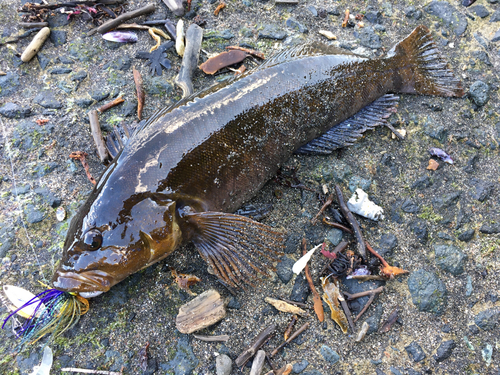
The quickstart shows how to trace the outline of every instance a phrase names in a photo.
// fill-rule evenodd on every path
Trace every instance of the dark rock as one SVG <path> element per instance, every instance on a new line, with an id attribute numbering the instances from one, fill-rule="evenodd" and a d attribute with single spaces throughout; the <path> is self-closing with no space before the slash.
<path id="1" fill-rule="evenodd" d="M 33 370 L 34 367 L 39 365 L 41 361 L 41 355 L 37 354 L 36 351 L 31 351 L 31 353 L 29 357 L 25 358 L 21 355 L 18 355 L 16 359 L 17 363 L 17 367 L 18 366 L 21 373 L 22 374 L 31 374 Z"/>
<path id="2" fill-rule="evenodd" d="M 445 232 L 438 232 L 437 234 L 438 238 L 448 241 L 452 241 L 453 239 L 453 237 L 449 234 Z"/>
<path id="3" fill-rule="evenodd" d="M 270 39 L 282 40 L 286 38 L 287 37 L 287 33 L 279 28 L 278 26 L 274 25 L 265 25 L 263 29 L 258 33 L 258 38 L 263 39 L 263 38 Z"/>
<path id="4" fill-rule="evenodd" d="M 230 30 L 226 29 L 221 32 L 219 31 L 209 30 L 205 32 L 203 38 L 206 39 L 224 39 L 228 40 L 234 37 Z"/>
<path id="5" fill-rule="evenodd" d="M 442 126 L 435 126 L 431 119 L 428 117 L 424 127 L 424 133 L 428 136 L 439 141 L 441 143 L 445 143 L 447 136 L 448 133 L 446 129 Z"/>
<path id="6" fill-rule="evenodd" d="M 469 158 L 465 167 L 464 166 L 464 171 L 467 173 L 473 173 L 476 167 L 476 164 L 479 158 L 478 154 L 474 154 Z"/>
<path id="7" fill-rule="evenodd" d="M 476 191 L 474 195 L 473 193 L 473 198 L 481 202 L 485 201 L 486 199 L 490 197 L 493 191 L 494 186 L 493 182 L 476 179 L 474 179 L 471 181 L 474 186 Z"/>
<path id="8" fill-rule="evenodd" d="M 341 13 L 337 6 L 336 8 L 331 9 L 327 10 L 327 13 L 330 15 L 339 16 Z"/>
<path id="9" fill-rule="evenodd" d="M 404 9 L 405 16 L 408 18 L 412 18 L 414 15 L 416 11 L 416 10 L 415 6 L 409 6 Z"/>
<path id="10" fill-rule="evenodd" d="M 78 106 L 82 108 L 86 108 L 90 106 L 94 101 L 93 99 L 85 98 L 77 98 L 76 97 L 75 102 Z"/>
<path id="11" fill-rule="evenodd" d="M 359 188 L 365 191 L 368 191 L 372 183 L 372 181 L 358 176 L 352 176 L 349 181 L 349 185 L 348 186 L 349 190 L 353 193 Z"/>
<path id="12" fill-rule="evenodd" d="M 47 18 L 48 26 L 51 30 L 53 33 L 52 29 L 59 27 L 68 25 L 70 21 L 67 16 L 68 15 L 64 14 L 53 12 L 48 13 L 51 14 Z"/>
<path id="13" fill-rule="evenodd" d="M 61 67 L 55 67 L 57 68 L 53 68 L 50 72 L 50 74 L 67 74 L 71 72 L 72 70 L 71 68 Z"/>
<path id="14" fill-rule="evenodd" d="M 381 319 L 383 314 L 383 306 L 379 303 L 375 308 L 372 315 L 364 321 L 369 325 L 369 326 L 368 330 L 366 334 L 369 335 L 373 333 L 378 332 L 380 324 Z"/>
<path id="15" fill-rule="evenodd" d="M 421 269 L 413 272 L 408 279 L 408 286 L 413 302 L 419 310 L 436 314 L 441 314 L 445 311 L 447 302 L 447 292 L 445 284 L 438 278 L 436 274 Z"/>
<path id="16" fill-rule="evenodd" d="M 87 72 L 86 72 L 82 70 L 81 71 L 75 72 L 75 73 L 71 75 L 70 79 L 72 80 L 70 81 L 81 81 L 87 77 Z"/>
<path id="17" fill-rule="evenodd" d="M 74 60 L 64 55 L 62 55 L 58 57 L 59 62 L 63 64 L 70 65 L 74 64 Z"/>
<path id="18" fill-rule="evenodd" d="M 405 349 L 411 359 L 412 359 L 416 362 L 420 362 L 426 358 L 426 356 L 423 350 L 420 346 L 419 344 L 414 341 L 409 345 L 405 347 Z"/>
<path id="19" fill-rule="evenodd" d="M 54 45 L 55 47 L 60 46 L 65 44 L 67 40 L 67 32 L 62 30 L 51 30 L 50 37 L 50 39 Z"/>
<path id="20" fill-rule="evenodd" d="M 434 358 L 437 362 L 441 362 L 450 357 L 454 348 L 456 347 L 456 344 L 454 340 L 449 340 L 441 343 L 437 350 L 436 354 Z"/>
<path id="21" fill-rule="evenodd" d="M 45 70 L 46 66 L 47 67 L 51 60 L 43 54 L 39 52 L 37 54 L 37 58 L 40 66 L 42 70 Z"/>
<path id="22" fill-rule="evenodd" d="M 364 27 L 359 34 L 360 40 L 360 44 L 366 48 L 377 49 L 382 47 L 382 44 L 380 38 L 374 31 L 372 27 Z"/>
<path id="23" fill-rule="evenodd" d="M 444 22 L 445 26 L 452 29 L 456 36 L 459 36 L 463 34 L 467 28 L 468 22 L 465 16 L 449 3 L 445 1 L 433 1 L 424 8 L 426 12 L 439 18 Z"/>
<path id="24" fill-rule="evenodd" d="M 233 309 L 240 309 L 241 307 L 241 305 L 239 301 L 238 301 L 236 297 L 232 297 L 227 306 L 228 308 Z"/>
<path id="25" fill-rule="evenodd" d="M 321 355 L 322 355 L 326 362 L 333 364 L 337 363 L 340 359 L 340 357 L 336 351 L 325 345 L 322 345 L 320 351 Z"/>
<path id="26" fill-rule="evenodd" d="M 309 7 L 308 5 L 306 9 L 315 17 L 319 16 L 318 15 L 318 12 L 316 8 L 314 6 L 310 5 Z"/>
<path id="27" fill-rule="evenodd" d="M 34 171 L 37 175 L 39 178 L 44 176 L 50 173 L 60 166 L 57 163 L 53 162 L 49 162 L 48 164 L 40 165 L 35 166 Z"/>
<path id="28" fill-rule="evenodd" d="M 475 325 L 473 324 L 468 326 L 469 331 L 471 334 L 476 335 L 480 333 L 480 331 L 478 327 Z"/>
<path id="29" fill-rule="evenodd" d="M 486 295 L 486 300 L 492 302 L 493 304 L 497 302 L 499 298 L 495 293 L 490 291 Z"/>
<path id="30" fill-rule="evenodd" d="M 499 22 L 500 20 L 500 8 L 496 10 L 490 18 L 489 22 Z"/>
<path id="31" fill-rule="evenodd" d="M 486 223 L 482 225 L 480 229 L 479 229 L 481 233 L 488 234 L 493 234 L 500 233 L 500 224 L 495 222 L 493 223 Z"/>
<path id="32" fill-rule="evenodd" d="M 303 33 L 307 33 L 308 31 L 307 27 L 306 27 L 297 21 L 296 20 L 295 18 L 291 17 L 289 17 L 286 21 L 285 23 L 287 27 L 298 30 L 299 32 Z"/>
<path id="33" fill-rule="evenodd" d="M 110 93 L 109 91 L 105 90 L 95 90 L 90 93 L 91 98 L 97 101 L 100 101 L 105 99 L 109 97 Z"/>
<path id="34" fill-rule="evenodd" d="M 321 372 L 315 369 L 308 371 L 302 373 L 302 375 L 324 375 Z"/>
<path id="35" fill-rule="evenodd" d="M 147 78 L 147 83 L 145 86 L 146 93 L 150 95 L 159 95 L 163 97 L 167 97 L 173 90 L 173 86 L 168 82 L 164 78 L 156 76 L 157 77 Z"/>
<path id="36" fill-rule="evenodd" d="M 0 97 L 8 96 L 9 95 L 13 94 L 17 89 L 19 85 L 19 75 L 15 73 L 11 72 L 7 72 L 7 74 L 3 76 L 0 76 Z"/>
<path id="37" fill-rule="evenodd" d="M 130 69 L 132 61 L 128 56 L 122 56 L 120 57 L 119 57 L 115 60 L 109 62 L 103 66 L 103 70 L 109 68 L 111 68 L 122 71 L 126 71 Z"/>
<path id="38" fill-rule="evenodd" d="M 289 299 L 296 302 L 300 302 L 304 303 L 307 299 L 310 293 L 310 289 L 307 281 L 303 274 L 302 273 L 298 275 L 297 276 Z"/>
<path id="39" fill-rule="evenodd" d="M 40 93 L 32 100 L 36 103 L 45 108 L 54 109 L 60 109 L 64 106 L 61 102 L 56 99 L 54 93 L 50 91 L 44 91 Z"/>
<path id="40" fill-rule="evenodd" d="M 166 364 L 160 365 L 161 369 L 164 371 L 170 371 L 175 373 L 175 375 L 191 375 L 193 371 L 198 365 L 199 361 L 194 354 L 187 335 L 181 335 L 177 342 L 177 350 L 174 358 Z"/>
<path id="41" fill-rule="evenodd" d="M 293 276 L 293 272 L 292 269 L 293 265 L 295 262 L 291 259 L 285 256 L 281 258 L 281 262 L 279 262 L 276 268 L 276 271 L 277 275 L 281 281 L 285 284 L 286 284 L 290 281 Z"/>
<path id="42" fill-rule="evenodd" d="M 397 237 L 392 233 L 387 233 L 389 234 L 383 234 L 379 242 L 379 247 L 377 251 L 383 256 L 390 256 L 393 250 L 397 247 L 398 243 Z"/>
<path id="43" fill-rule="evenodd" d="M 421 220 L 414 220 L 416 221 L 412 221 L 409 225 L 410 228 L 417 238 L 422 243 L 426 243 L 426 242 L 428 238 L 428 231 L 427 224 L 425 221 Z"/>
<path id="44" fill-rule="evenodd" d="M 425 175 L 417 179 L 411 186 L 412 189 L 422 190 L 423 189 L 429 187 L 432 183 L 429 177 L 430 176 Z"/>
<path id="45" fill-rule="evenodd" d="M 382 25 L 378 24 L 376 24 L 373 26 L 374 30 L 375 30 L 379 32 L 384 32 L 386 31 L 386 27 Z"/>
<path id="46" fill-rule="evenodd" d="M 58 207 L 61 203 L 61 199 L 56 197 L 52 192 L 46 188 L 36 188 L 34 192 L 42 196 L 47 203 L 53 208 L 54 208 Z"/>
<path id="47" fill-rule="evenodd" d="M 326 236 L 333 246 L 337 246 L 342 240 L 343 236 L 343 231 L 339 230 L 340 229 L 333 228 L 328 231 Z"/>
<path id="48" fill-rule="evenodd" d="M 28 204 L 25 209 L 26 220 L 31 224 L 37 223 L 42 221 L 45 217 L 45 216 L 44 212 L 37 210 L 34 205 L 30 204 Z"/>
<path id="49" fill-rule="evenodd" d="M 393 375 L 403 375 L 403 373 L 396 368 L 397 367 L 391 366 L 390 365 L 390 370 Z"/>
<path id="50" fill-rule="evenodd" d="M 376 10 L 371 7 L 371 10 L 368 10 L 365 14 L 364 20 L 365 19 L 373 24 L 376 23 L 382 23 L 382 13 L 380 10 Z"/>
<path id="51" fill-rule="evenodd" d="M 382 370 L 380 368 L 376 368 L 375 370 L 375 374 L 378 375 L 386 375 L 386 373 Z"/>
<path id="52" fill-rule="evenodd" d="M 489 98 L 489 85 L 481 81 L 475 81 L 471 86 L 469 91 L 469 95 L 474 104 L 475 104 L 480 107 L 485 105 L 488 102 Z"/>
<path id="53" fill-rule="evenodd" d="M 471 55 L 472 55 L 472 57 L 485 64 L 485 65 L 492 66 L 492 64 L 488 55 L 485 51 L 473 51 Z"/>
<path id="54" fill-rule="evenodd" d="M 305 370 L 308 367 L 309 363 L 307 360 L 303 360 L 299 362 L 295 362 L 297 363 L 293 364 L 292 373 L 294 374 L 298 374 Z"/>
<path id="55" fill-rule="evenodd" d="M 30 185 L 26 184 L 27 185 L 17 185 L 16 188 L 12 189 L 12 194 L 17 195 L 23 195 L 27 193 L 30 189 Z"/>
<path id="56" fill-rule="evenodd" d="M 415 214 L 419 212 L 420 210 L 420 208 L 416 203 L 409 199 L 408 199 L 402 204 L 401 208 L 404 212 L 409 213 Z"/>
<path id="57" fill-rule="evenodd" d="M 136 112 L 137 108 L 137 101 L 131 100 L 133 101 L 126 101 L 121 107 L 121 115 L 126 116 L 124 117 L 134 116 Z"/>
<path id="58" fill-rule="evenodd" d="M 192 9 L 194 10 L 190 10 L 190 11 L 185 13 L 183 17 L 186 19 L 190 20 L 194 19 L 197 15 L 197 14 L 196 10 Z"/>
<path id="59" fill-rule="evenodd" d="M 435 257 L 436 265 L 442 269 L 456 276 L 464 272 L 465 263 L 467 259 L 467 255 L 463 253 L 460 249 L 452 245 L 434 245 Z"/>
<path id="60" fill-rule="evenodd" d="M 500 308 L 491 308 L 483 311 L 479 313 L 475 316 L 474 321 L 477 326 L 483 330 L 487 331 L 491 330 L 496 327 L 499 321 L 500 317 Z"/>
<path id="61" fill-rule="evenodd" d="M 459 240 L 464 242 L 468 242 L 472 240 L 474 236 L 475 232 L 475 230 L 473 229 L 469 229 L 459 234 L 458 237 Z"/>
<path id="62" fill-rule="evenodd" d="M 25 118 L 29 116 L 31 112 L 31 108 L 29 107 L 22 107 L 14 103 L 10 102 L 8 102 L 0 108 L 0 115 L 1 115 L 8 118 Z"/>
<path id="63" fill-rule="evenodd" d="M 352 279 L 348 279 L 342 278 L 342 284 L 347 292 L 351 294 L 368 291 L 379 287 L 385 285 L 385 281 L 371 281 L 361 282 L 358 280 Z M 355 299 L 357 300 L 350 301 L 350 309 L 353 314 L 356 315 L 361 311 L 369 299 L 369 296 L 366 296 Z"/>
<path id="64" fill-rule="evenodd" d="M 478 17 L 483 18 L 487 17 L 490 14 L 486 7 L 483 5 L 477 5 L 469 8 L 471 11 L 475 13 Z"/>
<path id="65" fill-rule="evenodd" d="M 445 194 L 439 197 L 434 198 L 432 202 L 434 208 L 438 210 L 442 210 L 446 208 L 448 208 L 456 204 L 461 196 L 461 191 L 456 191 L 458 192 L 453 192 Z"/>

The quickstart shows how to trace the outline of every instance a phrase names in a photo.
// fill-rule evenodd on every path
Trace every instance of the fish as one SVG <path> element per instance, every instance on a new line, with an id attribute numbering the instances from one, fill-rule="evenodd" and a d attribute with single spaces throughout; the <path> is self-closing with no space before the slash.
<path id="1" fill-rule="evenodd" d="M 257 193 L 293 153 L 328 154 L 339 148 L 353 144 L 368 129 L 387 124 L 386 120 L 396 109 L 399 93 L 460 97 L 464 95 L 461 83 L 452 73 L 425 26 L 418 26 L 408 37 L 394 46 L 382 59 L 368 59 L 325 44 L 313 43 L 285 50 L 272 57 L 255 69 L 184 99 L 172 106 L 159 110 L 137 129 L 100 178 L 86 201 L 72 219 L 64 245 L 62 257 L 51 281 L 54 288 L 89 298 L 104 292 L 130 275 L 165 258 L 182 245 L 191 241 L 217 277 L 231 287 L 239 287 L 268 274 L 280 256 L 285 237 L 284 231 L 232 213 Z"/>

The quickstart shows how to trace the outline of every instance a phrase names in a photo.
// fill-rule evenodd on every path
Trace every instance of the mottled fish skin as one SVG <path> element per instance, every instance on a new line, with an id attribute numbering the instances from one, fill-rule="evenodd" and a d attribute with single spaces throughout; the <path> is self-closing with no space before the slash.
<path id="1" fill-rule="evenodd" d="M 446 96 L 462 96 L 464 91 L 439 59 L 437 83 L 427 77 L 425 71 L 419 76 L 406 53 L 413 53 L 414 44 L 430 43 L 426 48 L 434 48 L 427 29 L 420 27 L 415 30 L 410 41 L 395 47 L 388 58 L 371 60 L 340 51 L 332 47 L 316 44 L 287 52 L 269 61 L 262 67 L 235 80 L 205 91 L 153 115 L 145 127 L 138 131 L 101 177 L 87 201 L 72 221 L 65 244 L 62 261 L 53 278 L 54 286 L 62 290 L 78 292 L 105 291 L 131 274 L 164 258 L 183 243 L 193 240 L 207 261 L 224 275 L 226 264 L 233 262 L 237 273 L 239 261 L 245 262 L 245 256 L 238 253 L 239 259 L 227 258 L 236 252 L 229 245 L 218 254 L 217 246 L 205 248 L 208 233 L 213 235 L 213 225 L 217 215 L 191 216 L 198 212 L 232 212 L 257 192 L 276 172 L 280 165 L 290 157 L 294 151 L 388 92 L 435 94 Z M 216 243 L 229 243 L 221 233 Z M 253 225 L 240 219 L 239 225 Z M 239 220 L 228 215 L 226 220 Z M 223 220 L 226 229 L 232 227 Z"/>

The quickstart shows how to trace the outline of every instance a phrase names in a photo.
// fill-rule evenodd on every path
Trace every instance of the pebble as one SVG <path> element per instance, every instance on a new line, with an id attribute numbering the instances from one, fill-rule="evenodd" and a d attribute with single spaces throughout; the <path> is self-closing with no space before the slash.
<path id="1" fill-rule="evenodd" d="M 31 108 L 29 107 L 22 107 L 14 103 L 10 102 L 8 102 L 3 105 L 0 109 L 0 115 L 1 115 L 7 118 L 24 118 L 28 117 L 31 113 Z"/>
<path id="2" fill-rule="evenodd" d="M 294 374 L 298 374 L 302 372 L 309 366 L 309 362 L 306 360 L 302 360 L 302 361 L 294 363 L 293 365 L 292 372 Z"/>
<path id="3" fill-rule="evenodd" d="M 352 176 L 349 181 L 348 187 L 352 194 L 353 193 L 357 190 L 356 189 L 360 188 L 366 192 L 367 191 L 368 191 L 372 183 L 372 181 L 358 176 Z"/>
<path id="4" fill-rule="evenodd" d="M 471 182 L 472 184 L 475 188 L 475 193 L 471 196 L 475 199 L 481 202 L 483 202 L 490 197 L 492 193 L 494 188 L 494 184 L 491 182 L 478 179 L 472 179 Z"/>
<path id="5" fill-rule="evenodd" d="M 76 97 L 75 102 L 78 106 L 82 108 L 86 108 L 90 106 L 94 101 L 93 99 L 85 98 L 77 98 Z"/>
<path id="6" fill-rule="evenodd" d="M 496 10 L 491 16 L 489 21 L 490 23 L 495 22 L 499 22 L 500 20 L 500 8 Z"/>
<path id="7" fill-rule="evenodd" d="M 479 81 L 474 82 L 471 86 L 469 91 L 469 95 L 474 104 L 475 104 L 480 107 L 485 105 L 488 102 L 489 98 L 489 88 L 488 84 L 484 83 L 485 82 L 479 80 Z"/>
<path id="8" fill-rule="evenodd" d="M 55 67 L 57 68 L 53 68 L 50 72 L 50 74 L 57 74 L 55 75 L 63 74 L 67 74 L 71 72 L 72 70 L 71 68 L 61 67 Z"/>
<path id="9" fill-rule="evenodd" d="M 377 23 L 382 23 L 382 13 L 380 10 L 376 9 L 373 7 L 368 7 L 368 9 L 365 15 L 364 19 L 374 24 Z"/>
<path id="10" fill-rule="evenodd" d="M 411 274 L 407 281 L 409 290 L 412 297 L 413 304 L 421 311 L 430 312 L 439 315 L 445 311 L 447 303 L 447 290 L 445 285 L 435 273 L 429 272 L 423 269 L 418 269 Z"/>
<path id="11" fill-rule="evenodd" d="M 481 351 L 483 359 L 486 363 L 486 365 L 488 368 L 491 364 L 493 349 L 492 345 L 488 344 L 486 344 L 486 346 Z"/>
<path id="12" fill-rule="evenodd" d="M 461 191 L 457 191 L 455 192 L 447 193 L 433 199 L 432 202 L 434 209 L 439 210 L 437 211 L 442 210 L 450 208 L 452 206 L 456 205 L 461 195 Z"/>
<path id="13" fill-rule="evenodd" d="M 473 291 L 472 278 L 469 274 L 467 277 L 466 286 L 466 296 L 469 297 L 471 296 Z"/>
<path id="14" fill-rule="evenodd" d="M 445 26 L 452 29 L 456 36 L 459 36 L 463 34 L 467 28 L 468 24 L 467 18 L 459 11 L 452 5 L 446 1 L 433 1 L 424 8 L 426 12 L 439 18 L 442 20 Z"/>
<path id="15" fill-rule="evenodd" d="M 441 343 L 436 352 L 436 355 L 434 355 L 434 359 L 438 362 L 441 362 L 450 357 L 454 348 L 456 347 L 456 344 L 454 340 L 449 340 Z"/>
<path id="16" fill-rule="evenodd" d="M 177 342 L 177 348 L 176 353 L 174 358 L 166 364 L 160 365 L 161 369 L 168 372 L 169 371 L 173 372 L 177 375 L 191 375 L 194 370 L 198 365 L 199 361 L 193 352 L 193 349 L 189 342 L 189 335 L 181 335 Z"/>
<path id="17" fill-rule="evenodd" d="M 420 207 L 415 202 L 410 199 L 408 199 L 404 201 L 401 207 L 401 208 L 403 211 L 404 212 L 414 214 L 419 213 L 420 209 Z"/>
<path id="18" fill-rule="evenodd" d="M 410 222 L 409 226 L 411 230 L 422 244 L 426 243 L 428 239 L 428 231 L 427 224 L 425 221 L 421 220 L 416 220 L 411 222 Z"/>
<path id="19" fill-rule="evenodd" d="M 230 301 L 228 302 L 227 307 L 231 309 L 236 309 L 236 310 L 241 308 L 241 304 L 240 303 L 236 297 L 232 297 Z"/>
<path id="20" fill-rule="evenodd" d="M 397 367 L 391 366 L 390 365 L 390 370 L 393 375 L 403 375 L 403 373 L 396 368 Z"/>
<path id="21" fill-rule="evenodd" d="M 46 202 L 53 208 L 54 208 L 58 207 L 61 203 L 61 199 L 55 196 L 49 189 L 45 188 L 37 188 L 34 190 L 36 194 L 41 195 Z M 58 167 L 57 163 L 55 167 Z"/>
<path id="22" fill-rule="evenodd" d="M 495 234 L 500 233 L 500 224 L 496 222 L 492 223 L 486 223 L 481 226 L 480 229 L 479 229 L 481 233 L 488 234 Z"/>
<path id="23" fill-rule="evenodd" d="M 366 335 L 369 335 L 373 333 L 378 332 L 380 324 L 381 319 L 383 314 L 383 306 L 379 303 L 375 308 L 372 315 L 365 320 L 366 323 L 368 323 L 369 327 L 367 332 Z"/>
<path id="24" fill-rule="evenodd" d="M 39 52 L 37 54 L 37 59 L 42 70 L 45 70 L 46 66 L 47 67 L 51 60 L 43 54 Z"/>
<path id="25" fill-rule="evenodd" d="M 423 350 L 419 344 L 414 341 L 409 345 L 405 347 L 405 349 L 411 359 L 416 362 L 420 362 L 426 358 L 426 356 Z"/>
<path id="26" fill-rule="evenodd" d="M 342 283 L 346 291 L 351 294 L 368 291 L 379 287 L 385 285 L 385 281 L 372 281 L 374 280 L 364 282 L 354 279 L 342 279 Z M 363 308 L 369 299 L 369 296 L 364 296 L 349 302 L 350 309 L 353 315 L 357 315 Z"/>
<path id="27" fill-rule="evenodd" d="M 47 20 L 49 28 L 53 29 L 59 27 L 68 25 L 70 21 L 67 15 L 65 14 L 58 13 L 54 12 L 50 12 L 48 18 L 47 16 Z"/>
<path id="28" fill-rule="evenodd" d="M 232 361 L 230 357 L 224 354 L 222 354 L 216 357 L 216 374 L 219 375 L 230 375 L 232 371 Z"/>
<path id="29" fill-rule="evenodd" d="M 459 234 L 457 238 L 461 241 L 466 242 L 468 242 L 472 240 L 474 236 L 475 232 L 475 230 L 473 229 L 469 229 Z"/>
<path id="30" fill-rule="evenodd" d="M 426 188 L 433 184 L 429 176 L 425 175 L 420 177 L 411 185 L 411 187 L 412 189 L 421 190 Z"/>
<path id="31" fill-rule="evenodd" d="M 285 256 L 281 258 L 281 262 L 278 263 L 276 268 L 276 272 L 278 277 L 281 281 L 283 284 L 287 284 L 291 279 L 293 277 L 293 273 L 292 268 L 295 261 Z"/>
<path id="32" fill-rule="evenodd" d="M 54 45 L 56 47 L 61 46 L 65 44 L 67 40 L 67 32 L 63 30 L 52 30 L 50 35 L 50 39 Z"/>
<path id="33" fill-rule="evenodd" d="M 337 246 L 342 240 L 343 236 L 343 231 L 336 228 L 335 228 L 328 230 L 326 237 L 330 242 L 333 246 Z"/>
<path id="34" fill-rule="evenodd" d="M 70 76 L 71 81 L 81 81 L 87 77 L 87 72 L 86 72 L 82 70 L 77 72 L 76 72 Z"/>
<path id="35" fill-rule="evenodd" d="M 259 39 L 272 39 L 281 40 L 285 39 L 288 35 L 285 31 L 281 30 L 278 26 L 274 25 L 265 25 L 263 29 L 259 31 L 258 36 Z"/>
<path id="36" fill-rule="evenodd" d="M 45 214 L 43 211 L 37 210 L 33 204 L 28 204 L 25 208 L 25 210 L 24 210 L 28 223 L 32 224 L 40 222 L 45 218 Z"/>
<path id="37" fill-rule="evenodd" d="M 3 76 L 0 76 L 0 97 L 8 96 L 9 95 L 13 94 L 17 89 L 19 85 L 19 75 L 15 73 L 11 72 L 7 72 L 7 74 Z"/>
<path id="38" fill-rule="evenodd" d="M 477 5 L 469 8 L 471 11 L 475 13 L 478 17 L 483 18 L 484 18 L 490 15 L 489 11 L 487 9 L 484 5 Z"/>
<path id="39" fill-rule="evenodd" d="M 434 245 L 435 257 L 435 261 L 437 266 L 445 271 L 450 273 L 455 276 L 462 274 L 464 271 L 465 263 L 467 259 L 467 255 L 464 253 L 457 247 L 453 245 L 438 245 Z"/>
<path id="40" fill-rule="evenodd" d="M 133 100 L 129 100 L 131 101 L 126 101 L 121 107 L 121 112 L 120 110 L 121 115 L 127 117 L 134 116 L 136 112 L 137 108 L 137 101 Z"/>
<path id="41" fill-rule="evenodd" d="M 485 331 L 489 331 L 496 327 L 499 322 L 500 318 L 500 308 L 496 307 L 495 308 L 491 308 L 483 311 L 477 314 L 474 319 L 475 324 L 480 328 Z"/>
<path id="42" fill-rule="evenodd" d="M 302 273 L 298 275 L 297 276 L 289 299 L 293 301 L 305 303 L 310 293 L 310 289 L 307 281 L 303 274 Z"/>
<path id="43" fill-rule="evenodd" d="M 105 90 L 95 90 L 90 93 L 91 98 L 97 101 L 100 101 L 105 99 L 109 97 L 110 93 L 109 91 Z"/>
<path id="44" fill-rule="evenodd" d="M 360 44 L 366 48 L 377 49 L 382 47 L 382 44 L 379 36 L 374 32 L 373 28 L 369 27 L 364 27 L 359 34 L 360 40 Z"/>
<path id="45" fill-rule="evenodd" d="M 326 361 L 332 364 L 333 364 L 337 363 L 340 359 L 340 357 L 336 351 L 325 345 L 322 345 L 320 351 L 321 354 L 325 360 Z"/>
<path id="46" fill-rule="evenodd" d="M 318 12 L 316 8 L 314 6 L 310 5 L 309 7 L 308 5 L 306 9 L 315 17 L 319 16 L 318 15 Z"/>
<path id="47" fill-rule="evenodd" d="M 33 100 L 35 103 L 45 108 L 54 109 L 60 109 L 64 106 L 61 102 L 56 99 L 54 93 L 51 91 L 43 91 L 38 94 Z"/>
<path id="48" fill-rule="evenodd" d="M 307 27 L 306 27 L 300 23 L 294 18 L 293 17 L 289 17 L 286 21 L 285 23 L 287 27 L 298 30 L 299 32 L 303 33 L 307 33 L 308 31 Z"/>

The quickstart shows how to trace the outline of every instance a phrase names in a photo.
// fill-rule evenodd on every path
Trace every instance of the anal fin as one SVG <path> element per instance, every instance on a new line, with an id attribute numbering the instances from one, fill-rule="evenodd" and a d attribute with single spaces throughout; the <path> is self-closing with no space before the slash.
<path id="1" fill-rule="evenodd" d="M 399 97 L 391 94 L 388 94 L 383 96 L 366 106 L 353 116 L 342 122 L 336 125 L 319 137 L 311 141 L 298 149 L 295 153 L 302 154 L 331 154 L 334 150 L 351 145 L 366 131 L 381 125 L 388 125 L 387 119 L 391 114 L 396 112 Z"/>
<path id="2" fill-rule="evenodd" d="M 272 263 L 278 261 L 281 254 L 284 241 L 284 234 L 268 226 L 239 215 L 215 212 L 200 212 L 187 215 L 189 223 L 194 227 L 193 241 L 200 254 L 222 281 L 233 287 L 237 287 L 243 284 L 250 284 L 259 274 L 269 276 L 268 269 L 274 270 Z"/>

